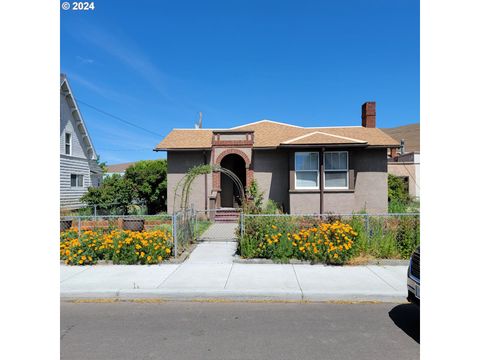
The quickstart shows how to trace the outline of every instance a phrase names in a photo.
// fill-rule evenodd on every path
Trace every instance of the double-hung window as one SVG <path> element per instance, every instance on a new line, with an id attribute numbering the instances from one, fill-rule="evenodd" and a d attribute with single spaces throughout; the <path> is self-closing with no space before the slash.
<path id="1" fill-rule="evenodd" d="M 295 152 L 295 189 L 319 189 L 319 156 L 318 152 Z"/>
<path id="2" fill-rule="evenodd" d="M 65 133 L 65 154 L 67 155 L 71 155 L 71 141 L 72 137 L 71 133 Z"/>
<path id="3" fill-rule="evenodd" d="M 83 175 L 73 174 L 71 174 L 71 187 L 83 187 Z"/>
<path id="4" fill-rule="evenodd" d="M 324 153 L 324 179 L 325 189 L 348 189 L 348 151 L 329 151 Z"/>

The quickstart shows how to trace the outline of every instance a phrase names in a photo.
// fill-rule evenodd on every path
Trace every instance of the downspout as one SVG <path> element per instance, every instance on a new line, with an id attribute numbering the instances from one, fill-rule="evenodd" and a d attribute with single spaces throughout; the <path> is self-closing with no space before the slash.
<path id="1" fill-rule="evenodd" d="M 323 163 L 325 147 L 322 147 L 320 155 L 320 203 L 320 214 L 324 215 L 324 161 Z"/>

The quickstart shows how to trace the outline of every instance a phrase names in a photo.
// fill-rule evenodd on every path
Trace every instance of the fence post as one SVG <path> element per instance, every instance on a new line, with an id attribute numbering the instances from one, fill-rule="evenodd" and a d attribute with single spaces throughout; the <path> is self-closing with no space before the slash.
<path id="1" fill-rule="evenodd" d="M 96 222 L 97 218 L 97 206 L 95 203 L 94 208 L 94 219 Z"/>
<path id="2" fill-rule="evenodd" d="M 177 256 L 177 224 L 175 211 L 172 216 L 173 238 L 174 236 L 174 253 L 175 259 Z"/>
<path id="3" fill-rule="evenodd" d="M 368 243 L 371 243 L 372 241 L 372 234 L 370 232 L 370 218 L 367 213 L 367 229 L 368 239 Z"/>
<path id="4" fill-rule="evenodd" d="M 198 211 L 194 213 L 194 237 L 193 235 L 194 240 L 197 240 L 197 234 L 198 230 L 197 225 L 198 227 L 197 221 L 198 215 Z"/>

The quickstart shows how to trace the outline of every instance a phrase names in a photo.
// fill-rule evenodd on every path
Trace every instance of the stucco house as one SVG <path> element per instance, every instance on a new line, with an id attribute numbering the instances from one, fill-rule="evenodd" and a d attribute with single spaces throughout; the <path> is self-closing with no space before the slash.
<path id="1" fill-rule="evenodd" d="M 168 211 L 172 212 L 175 186 L 191 167 L 202 164 L 217 164 L 234 172 L 246 188 L 255 178 L 266 197 L 281 205 L 285 211 L 294 214 L 333 213 L 347 213 L 364 210 L 371 212 L 387 212 L 387 149 L 399 148 L 399 143 L 376 127 L 376 115 L 375 102 L 363 103 L 361 125 L 345 127 L 302 127 L 268 120 L 264 120 L 226 129 L 174 129 L 156 146 L 155 151 L 167 151 L 168 173 Z M 196 209 L 211 209 L 239 207 L 238 192 L 230 179 L 221 172 L 214 173 L 197 177 L 193 184 L 190 200 Z"/>
<path id="2" fill-rule="evenodd" d="M 60 205 L 61 209 L 75 209 L 84 206 L 79 200 L 89 187 L 99 187 L 102 179 L 102 170 L 97 163 L 97 155 L 76 101 L 72 92 L 71 87 L 65 75 L 61 73 L 60 80 Z"/>

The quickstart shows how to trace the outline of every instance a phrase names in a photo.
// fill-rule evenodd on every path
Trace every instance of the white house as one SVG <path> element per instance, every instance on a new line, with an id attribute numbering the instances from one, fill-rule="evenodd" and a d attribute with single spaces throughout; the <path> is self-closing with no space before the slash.
<path id="1" fill-rule="evenodd" d="M 76 101 L 72 92 L 71 87 L 65 75 L 61 73 L 60 80 L 60 207 L 72 209 L 82 207 L 80 199 L 89 187 L 99 187 L 102 179 L 102 170 L 97 163 L 97 155 Z"/>

